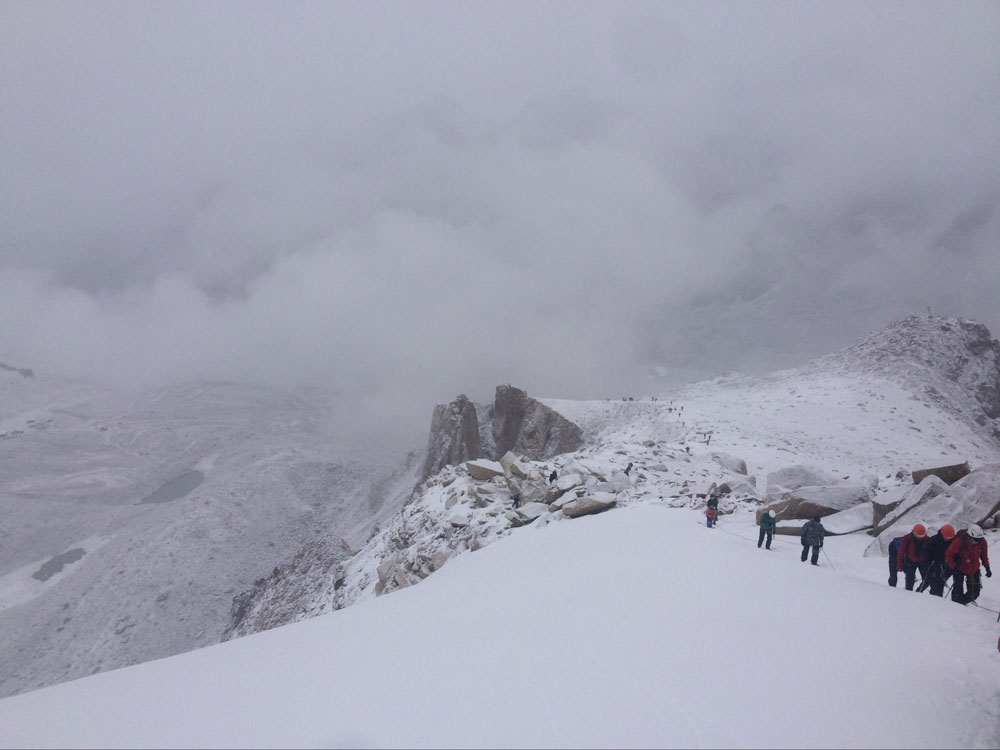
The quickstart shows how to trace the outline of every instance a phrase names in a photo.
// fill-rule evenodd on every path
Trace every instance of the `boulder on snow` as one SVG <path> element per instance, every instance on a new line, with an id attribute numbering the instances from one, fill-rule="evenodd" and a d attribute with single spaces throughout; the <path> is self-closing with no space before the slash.
<path id="1" fill-rule="evenodd" d="M 481 481 L 487 481 L 497 476 L 503 476 L 504 472 L 503 468 L 499 462 L 483 459 L 466 461 L 464 465 L 471 476 L 475 479 Z"/>
<path id="2" fill-rule="evenodd" d="M 505 474 L 521 479 L 527 479 L 528 475 L 527 471 L 523 466 L 515 455 L 511 451 L 507 451 L 501 458 L 499 462 L 504 470 Z"/>
<path id="3" fill-rule="evenodd" d="M 582 516 L 599 513 L 615 507 L 617 501 L 614 495 L 607 493 L 596 493 L 574 498 L 562 505 L 561 509 L 563 514 L 571 518 L 576 518 Z"/>
<path id="4" fill-rule="evenodd" d="M 810 486 L 800 487 L 793 491 L 783 492 L 776 496 L 768 495 L 766 503 L 756 511 L 756 518 L 759 523 L 761 515 L 769 510 L 775 510 L 777 520 L 808 519 L 818 515 L 824 517 L 870 501 L 868 486 L 854 485 L 838 485 L 836 486 Z"/>
<path id="5" fill-rule="evenodd" d="M 948 522 L 960 530 L 973 523 L 990 527 L 1000 513 L 1000 465 L 992 464 L 976 469 L 949 487 L 935 475 L 927 475 L 917 487 L 911 488 L 897 508 L 885 520 L 878 538 L 866 549 L 865 554 L 885 554 L 889 544 L 896 537 L 909 532 L 914 524 L 918 522 L 938 527 Z"/>
<path id="6" fill-rule="evenodd" d="M 549 485 L 543 501 L 551 504 L 571 490 L 583 485 L 585 481 L 583 475 L 576 473 L 571 473 L 558 478 L 554 484 Z"/>
<path id="7" fill-rule="evenodd" d="M 452 527 L 461 528 L 468 526 L 470 520 L 467 514 L 459 513 L 454 515 L 449 519 L 449 523 Z"/>
<path id="8" fill-rule="evenodd" d="M 931 475 L 936 476 L 950 486 L 970 473 L 971 470 L 968 461 L 958 464 L 934 468 L 918 470 L 912 472 L 912 477 L 914 485 L 919 484 L 926 476 Z"/>
<path id="9" fill-rule="evenodd" d="M 532 502 L 521 506 L 513 511 L 518 515 L 523 524 L 527 524 L 532 522 L 549 510 L 549 505 L 538 502 Z"/>
<path id="10" fill-rule="evenodd" d="M 816 466 L 803 464 L 795 465 L 767 474 L 767 488 L 768 492 L 780 487 L 785 490 L 794 490 L 802 487 L 813 486 L 832 486 L 840 483 L 839 479 L 830 473 Z"/>
<path id="11" fill-rule="evenodd" d="M 384 562 L 377 567 L 377 574 L 380 583 L 384 584 L 388 582 L 395 566 L 395 561 L 389 560 Z"/>
<path id="12" fill-rule="evenodd" d="M 725 453 L 720 452 L 716 452 L 711 455 L 711 459 L 725 469 L 734 473 L 747 475 L 747 466 L 745 461 Z"/>
<path id="13" fill-rule="evenodd" d="M 860 504 L 846 510 L 826 516 L 822 522 L 828 534 L 833 535 L 847 534 L 872 528 L 873 524 L 874 512 L 872 502 Z"/>
<path id="14" fill-rule="evenodd" d="M 720 483 L 718 488 L 721 494 L 725 495 L 742 496 L 756 496 L 757 492 L 755 477 L 747 477 L 737 481 Z"/>
<path id="15" fill-rule="evenodd" d="M 932 499 L 948 490 L 948 485 L 935 475 L 927 475 L 921 483 L 905 491 L 900 502 L 888 513 L 881 519 L 875 527 L 876 534 L 881 534 L 884 530 L 897 523 L 899 519 L 907 515 L 913 510 L 922 506 Z"/>

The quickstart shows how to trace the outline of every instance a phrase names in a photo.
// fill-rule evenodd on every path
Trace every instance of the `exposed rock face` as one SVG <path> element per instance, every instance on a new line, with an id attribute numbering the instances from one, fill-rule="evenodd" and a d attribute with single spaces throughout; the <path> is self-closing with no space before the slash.
<path id="1" fill-rule="evenodd" d="M 276 627 L 296 621 L 317 590 L 329 589 L 330 596 L 341 581 L 339 567 L 355 553 L 340 539 L 328 539 L 320 537 L 305 545 L 290 562 L 274 568 L 269 577 L 256 579 L 253 587 L 235 596 L 231 607 L 229 624 L 221 636 L 223 641 Z"/>
<path id="2" fill-rule="evenodd" d="M 423 478 L 436 474 L 444 466 L 457 464 L 469 459 L 481 458 L 481 449 L 478 420 L 475 405 L 463 394 L 450 404 L 436 406 L 433 414 Z"/>
<path id="3" fill-rule="evenodd" d="M 553 410 L 527 395 L 523 390 L 508 385 L 497 387 L 492 417 L 492 428 L 497 454 L 501 456 L 510 450 L 533 460 L 542 460 L 560 454 L 577 450 L 582 446 L 583 436 L 581 428 Z"/>
<path id="4" fill-rule="evenodd" d="M 935 475 L 949 485 L 953 484 L 970 473 L 971 469 L 968 461 L 960 464 L 921 470 L 912 472 L 913 484 L 919 484 L 927 475 Z"/>
<path id="5" fill-rule="evenodd" d="M 519 389 L 506 385 L 497 387 L 495 401 L 491 407 L 478 406 L 462 394 L 451 404 L 435 406 L 422 479 L 430 477 L 446 466 L 481 458 L 499 460 L 508 453 L 520 455 L 530 460 L 543 460 L 559 454 L 577 450 L 582 446 L 583 436 L 580 427 Z"/>

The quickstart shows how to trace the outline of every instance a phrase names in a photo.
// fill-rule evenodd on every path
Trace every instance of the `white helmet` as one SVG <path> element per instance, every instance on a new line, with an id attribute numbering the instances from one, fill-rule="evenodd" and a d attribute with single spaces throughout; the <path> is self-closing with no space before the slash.
<path id="1" fill-rule="evenodd" d="M 775 511 L 772 509 L 768 511 L 768 515 L 772 518 L 774 518 L 776 515 Z"/>
<path id="2" fill-rule="evenodd" d="M 976 524 L 972 524 L 968 527 L 967 532 L 970 537 L 974 539 L 979 539 L 983 538 L 984 534 L 982 528 Z"/>

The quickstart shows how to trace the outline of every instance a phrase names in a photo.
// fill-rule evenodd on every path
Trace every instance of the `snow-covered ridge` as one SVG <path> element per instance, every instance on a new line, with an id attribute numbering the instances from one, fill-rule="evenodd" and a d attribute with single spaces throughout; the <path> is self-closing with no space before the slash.
<path id="1" fill-rule="evenodd" d="M 768 475 L 794 465 L 817 466 L 843 483 L 860 486 L 868 502 L 898 503 L 910 485 L 911 470 L 968 461 L 974 468 L 999 462 L 1000 453 L 981 397 L 995 372 L 997 346 L 979 324 L 916 315 L 845 350 L 800 367 L 761 378 L 727 376 L 635 400 L 572 401 L 542 398 L 543 403 L 584 429 L 585 447 L 541 462 L 517 457 L 526 476 L 513 485 L 511 472 L 486 480 L 474 478 L 463 465 L 447 467 L 423 483 L 389 522 L 378 529 L 355 557 L 347 561 L 294 619 L 320 614 L 421 582 L 455 555 L 477 550 L 526 527 L 571 522 L 559 499 L 583 494 L 621 507 L 642 503 L 697 507 L 712 484 L 724 484 L 730 490 L 723 501 L 722 512 L 756 509 L 768 500 Z M 865 528 L 862 510 L 841 521 L 831 520 L 832 530 Z M 523 506 L 515 511 L 512 497 L 519 488 Z M 553 470 L 559 479 L 550 485 L 548 478 Z M 945 402 L 934 394 L 950 394 Z"/>

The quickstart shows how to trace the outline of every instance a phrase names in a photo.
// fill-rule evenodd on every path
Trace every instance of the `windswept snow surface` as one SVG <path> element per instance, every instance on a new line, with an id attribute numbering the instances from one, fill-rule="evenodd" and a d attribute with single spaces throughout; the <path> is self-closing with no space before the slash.
<path id="1" fill-rule="evenodd" d="M 725 517 L 717 530 L 704 528 L 699 512 L 649 502 L 567 523 L 528 527 L 475 553 L 458 557 L 423 583 L 340 611 L 209 648 L 71 682 L 0 701 L 0 743 L 6 746 L 177 747 L 382 747 L 1000 747 L 1000 655 L 996 651 L 997 619 L 988 612 L 885 586 L 882 560 L 861 558 L 865 535 L 832 538 L 819 568 L 799 562 L 796 542 L 777 536 L 773 551 L 758 550 L 749 511 Z"/>

